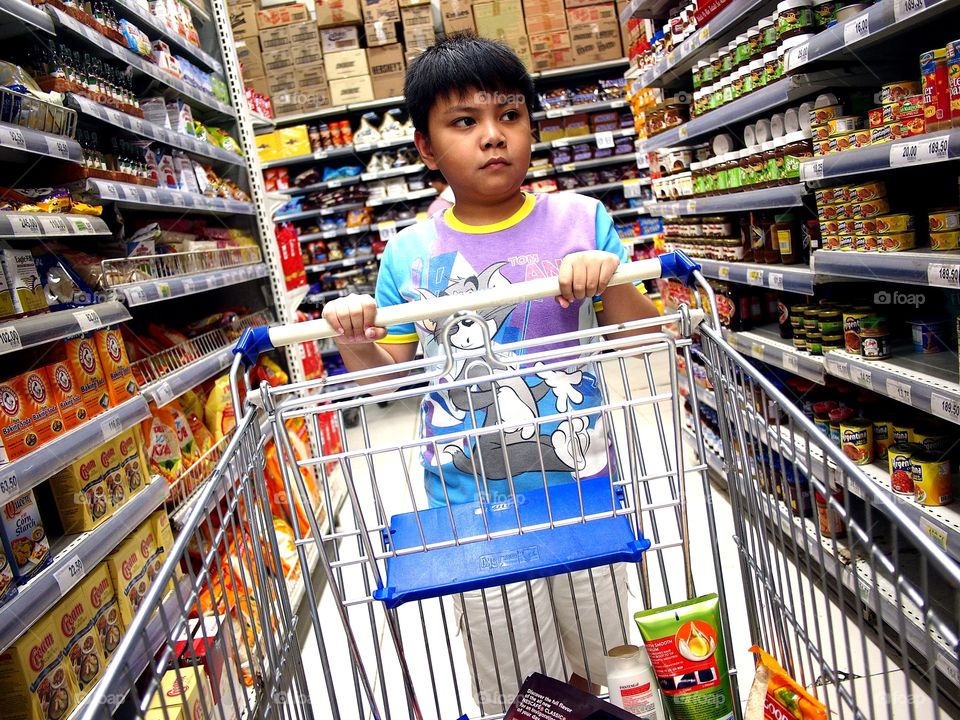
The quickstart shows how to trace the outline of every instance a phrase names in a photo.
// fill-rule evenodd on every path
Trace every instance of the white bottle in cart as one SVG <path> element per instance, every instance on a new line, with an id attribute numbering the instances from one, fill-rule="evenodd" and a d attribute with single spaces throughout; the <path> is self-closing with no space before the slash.
<path id="1" fill-rule="evenodd" d="M 606 659 L 607 683 L 609 691 L 609 702 L 645 720 L 667 720 L 660 693 L 658 680 L 651 666 L 645 647 L 632 645 L 621 645 L 608 651 Z"/>

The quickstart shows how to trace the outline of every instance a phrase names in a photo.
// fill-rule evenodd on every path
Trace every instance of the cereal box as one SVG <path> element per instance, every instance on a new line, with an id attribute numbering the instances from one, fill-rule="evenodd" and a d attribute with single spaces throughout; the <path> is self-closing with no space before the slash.
<path id="1" fill-rule="evenodd" d="M 99 359 L 95 342 L 91 336 L 82 336 L 64 341 L 67 357 L 67 361 L 72 371 L 74 379 L 79 383 L 84 406 L 86 410 L 88 418 L 96 417 L 108 408 L 110 403 L 103 372 Z"/>
<path id="2" fill-rule="evenodd" d="M 203 717 L 203 704 L 201 700 L 201 692 L 208 692 L 201 689 L 201 684 L 205 681 L 203 669 L 186 667 L 179 670 L 169 670 L 161 679 L 160 692 L 155 694 L 144 720 L 192 720 Z M 210 701 L 208 696 L 206 703 L 209 708 Z"/>
<path id="3" fill-rule="evenodd" d="M 0 514 L 0 536 L 14 576 L 22 584 L 52 561 L 49 545 L 32 490 L 28 491 L 4 505 Z"/>
<path id="4" fill-rule="evenodd" d="M 122 637 L 124 627 L 120 615 L 119 606 L 109 568 L 107 562 L 102 562 L 85 577 L 83 584 L 91 608 L 94 613 L 97 634 L 107 662 L 116 650 Z"/>
<path id="5" fill-rule="evenodd" d="M 14 580 L 13 571 L 5 553 L 2 542 L 0 545 L 0 609 L 9 600 L 17 594 L 17 585 Z"/>
<path id="6" fill-rule="evenodd" d="M 84 698 L 103 673 L 106 666 L 105 657 L 96 628 L 95 613 L 90 604 L 85 579 L 64 597 L 55 607 L 51 614 L 55 625 L 59 632 L 59 642 L 76 680 L 79 692 L 79 699 Z"/>
<path id="7" fill-rule="evenodd" d="M 119 328 L 114 327 L 96 331 L 94 335 L 98 354 L 106 382 L 110 402 L 112 406 L 117 406 L 135 396 L 140 392 L 133 375 Z"/>
<path id="8" fill-rule="evenodd" d="M 88 413 L 85 407 L 79 383 L 76 379 L 69 363 L 65 359 L 48 365 L 46 370 L 53 399 L 57 406 L 64 429 L 68 431 L 82 424 L 88 417 Z"/>
<path id="9" fill-rule="evenodd" d="M 100 464 L 109 502 L 113 511 L 122 506 L 127 500 L 126 484 L 123 478 L 122 459 L 119 449 L 119 438 L 115 438 L 100 446 L 98 450 Z"/>
<path id="10" fill-rule="evenodd" d="M 152 514 L 149 519 L 157 546 L 157 560 L 160 566 L 166 561 L 172 548 L 174 543 L 174 539 L 168 515 L 165 510 L 161 509 Z M 165 593 L 172 591 L 175 579 L 179 577 L 179 572 L 176 572 L 165 590 Z"/>
<path id="11" fill-rule="evenodd" d="M 121 434 L 116 441 L 121 460 L 121 474 L 128 499 L 141 491 L 146 485 L 148 481 L 147 470 L 147 465 L 141 445 L 138 439 L 139 431 L 135 429 Z"/>
<path id="12" fill-rule="evenodd" d="M 64 429 L 56 404 L 48 387 L 47 375 L 42 368 L 24 373 L 0 385 L 0 428 L 5 454 L 4 461 L 11 461 L 20 458 L 61 434 Z"/>
<path id="13" fill-rule="evenodd" d="M 116 594 L 120 617 L 125 627 L 130 624 L 139 607 L 142 596 L 139 589 L 140 583 L 143 579 L 143 590 L 145 594 L 144 566 L 140 558 L 138 530 L 121 543 L 118 547 L 105 561 L 109 569 L 110 575 Z"/>
<path id="14" fill-rule="evenodd" d="M 98 449 L 83 456 L 50 478 L 50 484 L 66 535 L 91 530 L 112 513 L 112 506 L 108 498 L 108 493 Z"/>
<path id="15" fill-rule="evenodd" d="M 68 716 L 76 706 L 79 693 L 72 670 L 65 660 L 59 640 L 59 632 L 52 616 L 48 614 L 32 626 L 30 631 L 0 655 L 0 694 L 3 698 L 3 716 L 5 720 L 59 720 Z"/>

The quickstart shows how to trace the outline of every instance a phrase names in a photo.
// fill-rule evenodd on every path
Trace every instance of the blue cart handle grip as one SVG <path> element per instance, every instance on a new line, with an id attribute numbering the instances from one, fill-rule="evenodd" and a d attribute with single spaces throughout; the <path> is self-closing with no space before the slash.
<path id="1" fill-rule="evenodd" d="M 260 355 L 275 348 L 270 337 L 268 326 L 246 328 L 233 349 L 233 354 L 241 354 L 245 367 L 250 368 L 255 364 Z"/>
<path id="2" fill-rule="evenodd" d="M 661 278 L 675 278 L 681 280 L 687 287 L 692 287 L 695 281 L 694 277 L 694 273 L 700 270 L 701 266 L 690 258 L 682 251 L 675 251 L 657 256 L 661 264 Z"/>

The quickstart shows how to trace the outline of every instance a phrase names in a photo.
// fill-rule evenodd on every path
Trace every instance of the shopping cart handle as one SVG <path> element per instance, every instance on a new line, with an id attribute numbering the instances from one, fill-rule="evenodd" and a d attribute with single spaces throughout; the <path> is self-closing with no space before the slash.
<path id="1" fill-rule="evenodd" d="M 692 287 L 694 283 L 693 273 L 700 270 L 701 266 L 690 258 L 683 251 L 675 251 L 657 256 L 661 264 L 661 278 L 675 278 L 681 280 L 687 287 Z"/>
<path id="2" fill-rule="evenodd" d="M 255 365 L 260 355 L 275 348 L 269 334 L 269 328 L 265 326 L 260 327 L 252 327 L 245 329 L 233 349 L 233 353 L 242 355 L 245 366 L 249 368 Z"/>

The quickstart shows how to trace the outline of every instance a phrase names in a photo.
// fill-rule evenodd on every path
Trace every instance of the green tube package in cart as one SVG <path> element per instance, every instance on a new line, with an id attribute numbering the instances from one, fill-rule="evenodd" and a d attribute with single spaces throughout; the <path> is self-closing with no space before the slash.
<path id="1" fill-rule="evenodd" d="M 643 638 L 650 659 L 673 720 L 730 720 L 733 716 L 730 685 L 719 613 L 719 602 L 717 594 L 711 594 L 663 607 L 636 613 L 634 618 Z"/>

